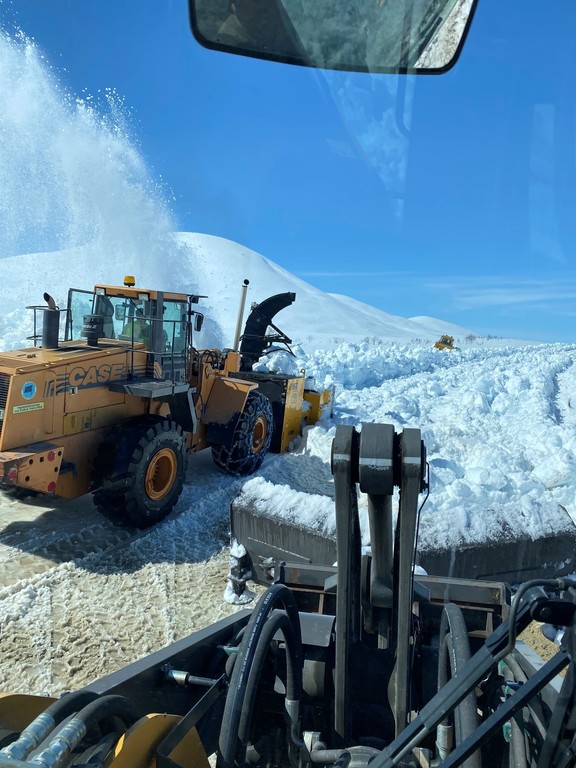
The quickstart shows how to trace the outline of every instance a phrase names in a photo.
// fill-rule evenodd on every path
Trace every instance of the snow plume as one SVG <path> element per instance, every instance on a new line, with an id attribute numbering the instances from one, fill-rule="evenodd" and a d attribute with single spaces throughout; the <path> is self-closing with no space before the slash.
<path id="1" fill-rule="evenodd" d="M 79 258 L 89 265 L 90 284 L 96 269 L 107 282 L 117 282 L 117 272 L 137 274 L 139 284 L 150 283 L 159 288 L 166 278 L 170 254 L 165 237 L 174 226 L 158 185 L 153 181 L 142 155 L 130 135 L 122 100 L 111 90 L 96 97 L 75 98 L 65 90 L 36 44 L 21 33 L 11 35 L 0 30 L 0 231 L 0 256 L 4 258 L 28 252 L 65 250 L 63 258 L 71 261 Z"/>

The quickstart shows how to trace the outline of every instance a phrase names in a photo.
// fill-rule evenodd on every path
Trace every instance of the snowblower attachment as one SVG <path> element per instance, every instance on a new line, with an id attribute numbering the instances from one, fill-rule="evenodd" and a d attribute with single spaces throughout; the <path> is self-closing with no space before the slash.
<path id="1" fill-rule="evenodd" d="M 288 348 L 293 341 L 272 322 L 272 318 L 279 312 L 293 303 L 296 297 L 295 293 L 290 292 L 273 295 L 258 304 L 252 304 L 251 312 L 246 322 L 240 346 L 241 360 L 241 371 L 250 371 L 254 363 L 276 343 L 284 344 Z M 267 334 L 268 326 L 275 330 L 276 334 Z"/>
<path id="2" fill-rule="evenodd" d="M 283 349 L 293 355 L 290 345 L 293 341 L 272 322 L 272 318 L 280 311 L 294 302 L 297 294 L 291 292 L 274 295 L 259 303 L 254 303 L 245 325 L 239 349 L 240 355 L 240 370 L 236 375 L 244 380 L 256 383 L 259 391 L 268 399 L 272 407 L 274 428 L 270 448 L 271 452 L 283 452 L 289 450 L 300 436 L 304 426 L 314 424 L 322 419 L 331 415 L 333 403 L 333 388 L 318 391 L 309 387 L 303 371 L 296 374 L 267 371 L 253 371 L 252 367 L 262 356 L 279 349 Z M 271 327 L 276 333 L 266 333 Z M 285 345 L 278 349 L 277 344 Z"/>

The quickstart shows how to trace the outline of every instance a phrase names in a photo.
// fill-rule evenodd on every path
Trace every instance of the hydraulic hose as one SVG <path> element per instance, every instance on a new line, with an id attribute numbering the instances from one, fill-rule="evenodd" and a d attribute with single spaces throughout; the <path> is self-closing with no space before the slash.
<path id="1" fill-rule="evenodd" d="M 220 758 L 218 764 L 220 768 L 233 768 L 237 749 L 239 729 L 248 683 L 263 630 L 270 613 L 280 606 L 286 611 L 286 615 L 294 634 L 294 652 L 293 656 L 294 674 L 298 683 L 295 690 L 301 690 L 302 668 L 301 634 L 298 610 L 294 596 L 285 585 L 277 584 L 269 588 L 261 597 L 250 618 L 233 668 L 221 726 L 219 741 Z"/>
<path id="2" fill-rule="evenodd" d="M 5 756 L 15 760 L 24 760 L 54 729 L 60 723 L 72 714 L 78 711 L 98 698 L 98 694 L 87 691 L 77 691 L 66 695 L 52 703 L 22 731 L 18 739 L 0 751 L 0 756 Z"/>
<path id="3" fill-rule="evenodd" d="M 64 765 L 66 760 L 94 727 L 114 718 L 119 718 L 127 729 L 137 721 L 141 715 L 140 710 L 129 700 L 122 696 L 114 695 L 108 695 L 96 699 L 88 704 L 79 711 L 67 722 L 44 749 L 34 757 L 34 762 L 45 768 Z"/>
<path id="4" fill-rule="evenodd" d="M 517 682 L 526 682 L 528 678 L 526 674 L 522 669 L 520 665 L 513 656 L 509 655 L 500 663 L 506 667 L 509 671 L 513 678 Z"/>
<path id="5" fill-rule="evenodd" d="M 120 718 L 127 729 L 136 722 L 142 716 L 141 709 L 135 705 L 132 701 L 123 696 L 117 695 L 107 695 L 100 697 L 88 704 L 76 714 L 75 718 L 83 721 L 88 732 L 96 725 L 115 717 Z"/>
<path id="6" fill-rule="evenodd" d="M 514 716 L 511 721 L 510 742 L 510 768 L 527 768 L 527 759 L 525 737 L 523 731 Z"/>
<path id="7" fill-rule="evenodd" d="M 517 718 L 521 716 L 522 712 L 512 718 L 510 725 L 510 768 L 526 768 L 527 764 L 526 744 L 523 729 L 519 726 Z M 513 656 L 510 655 L 500 662 L 503 669 L 507 670 L 515 681 L 519 683 L 523 683 L 527 681 L 527 676 L 517 661 Z"/>
<path id="8" fill-rule="evenodd" d="M 462 610 L 456 604 L 448 603 L 444 608 L 441 618 L 438 673 L 438 691 L 442 688 L 451 677 L 455 677 L 471 656 L 468 634 Z M 455 736 L 457 743 L 461 743 L 474 732 L 478 725 L 478 718 L 475 694 L 471 692 L 462 701 L 455 710 L 454 714 Z M 478 750 L 463 763 L 464 768 L 481 768 L 481 754 Z M 444 729 L 449 727 L 447 722 L 443 721 L 438 728 L 439 737 L 444 733 Z M 447 745 L 441 746 L 444 750 Z"/>
<path id="9" fill-rule="evenodd" d="M 249 672 L 244 701 L 239 724 L 238 738 L 241 743 L 247 743 L 249 736 L 251 722 L 258 686 L 272 640 L 278 631 L 282 632 L 286 645 L 286 701 L 291 706 L 295 706 L 299 703 L 301 695 L 300 682 L 297 678 L 297 668 L 302 666 L 301 659 L 301 649 L 295 647 L 296 640 L 293 628 L 286 614 L 278 612 L 271 615 L 265 623 L 255 651 L 252 667 Z M 289 713 L 293 721 L 292 713 Z"/>

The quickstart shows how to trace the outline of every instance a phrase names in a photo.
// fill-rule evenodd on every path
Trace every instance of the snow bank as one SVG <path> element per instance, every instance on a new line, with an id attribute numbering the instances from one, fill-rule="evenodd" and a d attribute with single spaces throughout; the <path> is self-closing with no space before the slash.
<path id="1" fill-rule="evenodd" d="M 519 536 L 535 539 L 570 529 L 569 514 L 574 521 L 576 492 L 576 371 L 573 345 L 486 348 L 480 345 L 458 352 L 443 352 L 418 345 L 406 346 L 366 342 L 361 344 L 343 344 L 332 352 L 317 350 L 299 360 L 319 383 L 336 385 L 334 422 L 358 425 L 364 422 L 392 423 L 398 431 L 406 427 L 420 428 L 429 456 L 431 495 L 422 512 L 420 535 L 422 548 L 433 549 Z M 284 464 L 292 465 L 300 453 L 302 475 L 292 473 L 291 486 L 297 490 L 292 497 L 287 487 L 251 480 L 243 488 L 256 508 L 333 534 L 333 508 L 313 495 L 303 498 L 299 492 L 311 482 L 304 469 L 306 459 L 321 460 L 327 477 L 333 428 L 326 425 L 307 430 L 306 439 L 295 456 L 280 456 L 273 466 L 281 484 Z M 317 517 L 323 513 L 331 518 L 323 521 Z"/>

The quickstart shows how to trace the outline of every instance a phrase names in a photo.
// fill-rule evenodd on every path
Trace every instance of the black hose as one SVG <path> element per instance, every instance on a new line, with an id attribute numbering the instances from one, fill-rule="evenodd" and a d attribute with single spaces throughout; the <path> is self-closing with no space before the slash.
<path id="1" fill-rule="evenodd" d="M 444 607 L 441 619 L 438 673 L 438 687 L 439 691 L 451 678 L 456 676 L 471 656 L 469 640 L 466 625 L 462 611 L 458 605 L 449 602 Z M 454 715 L 455 738 L 457 744 L 461 744 L 479 726 L 476 699 L 473 690 L 462 701 L 455 710 Z M 481 768 L 481 754 L 479 749 L 463 763 L 464 768 Z"/>
<path id="2" fill-rule="evenodd" d="M 514 716 L 511 721 L 510 742 L 510 768 L 527 768 L 527 759 L 525 737 L 522 729 Z"/>
<path id="3" fill-rule="evenodd" d="M 508 668 L 509 671 L 513 678 L 517 682 L 526 682 L 528 678 L 526 674 L 522 669 L 522 668 L 515 658 L 511 656 L 507 656 L 504 660 L 502 660 L 501 664 Z"/>
<path id="4" fill-rule="evenodd" d="M 510 753 L 510 768 L 526 768 L 527 764 L 526 744 L 524 732 L 519 723 L 518 719 L 522 717 L 522 710 L 512 718 L 511 723 L 509 747 Z M 525 683 L 528 679 L 519 662 L 510 655 L 504 658 L 500 663 L 508 672 L 513 680 L 519 683 Z M 538 706 L 535 701 L 532 706 Z"/>
<path id="5" fill-rule="evenodd" d="M 51 704 L 44 710 L 44 714 L 51 716 L 57 725 L 70 715 L 80 710 L 98 698 L 99 694 L 89 691 L 77 691 L 66 694 Z"/>
<path id="6" fill-rule="evenodd" d="M 85 728 L 84 735 L 76 729 L 79 740 L 69 747 L 71 751 L 82 742 L 89 733 L 96 727 L 108 721 L 113 724 L 117 740 L 123 727 L 118 728 L 115 721 L 119 719 L 126 730 L 141 717 L 140 712 L 129 700 L 124 697 L 115 695 L 101 696 L 92 692 L 80 691 L 63 697 L 50 705 L 43 714 L 49 714 L 56 726 L 65 721 L 69 716 L 73 716 L 70 722 L 81 721 Z M 26 756 L 23 752 L 28 752 L 30 747 L 34 749 L 36 745 L 30 744 L 22 749 L 22 757 Z M 14 750 L 17 741 L 9 746 Z M 19 755 L 11 754 L 17 759 L 21 759 Z M 47 739 L 50 734 L 46 734 L 43 738 Z M 65 723 L 63 729 L 68 728 Z M 47 750 L 42 750 L 41 755 Z M 96 733 L 100 737 L 100 732 Z M 46 748 L 50 750 L 50 745 Z"/>
<path id="7" fill-rule="evenodd" d="M 24 760 L 28 753 L 33 749 L 43 740 L 49 736 L 52 731 L 56 727 L 68 717 L 96 699 L 98 695 L 92 692 L 80 691 L 68 694 L 53 702 L 31 723 L 14 739 L 7 745 L 3 746 L 3 754 L 9 754 L 12 759 Z"/>
<path id="8" fill-rule="evenodd" d="M 117 745 L 119 736 L 118 733 L 110 733 L 105 736 L 96 744 L 89 747 L 83 752 L 74 756 L 73 766 L 86 766 L 86 768 L 100 768 L 105 765 L 107 760 L 110 762 L 109 757 Z"/>
<path id="9" fill-rule="evenodd" d="M 96 725 L 98 725 L 109 719 L 117 717 L 121 720 L 127 729 L 143 716 L 140 709 L 134 705 L 132 701 L 123 696 L 115 695 L 108 695 L 100 697 L 88 704 L 82 709 L 78 711 L 75 717 L 84 723 L 88 732 Z"/>
<path id="10" fill-rule="evenodd" d="M 219 739 L 220 758 L 218 765 L 222 768 L 233 768 L 238 742 L 239 725 L 245 700 L 248 683 L 258 646 L 258 642 L 270 613 L 279 606 L 283 606 L 294 633 L 294 642 L 295 648 L 301 649 L 301 632 L 297 604 L 291 591 L 283 584 L 275 584 L 262 595 L 249 620 L 233 669 L 223 715 Z M 299 650 L 299 669 L 295 668 L 295 674 L 301 689 L 302 663 L 302 654 Z"/>
<path id="11" fill-rule="evenodd" d="M 264 626 L 255 651 L 253 663 L 249 673 L 244 702 L 239 722 L 238 739 L 242 744 L 246 744 L 249 738 L 252 715 L 259 683 L 272 640 L 278 631 L 282 632 L 286 645 L 286 698 L 290 701 L 300 701 L 301 693 L 300 682 L 297 678 L 297 668 L 301 666 L 301 648 L 296 648 L 294 631 L 289 619 L 285 613 L 278 612 L 269 617 Z"/>

